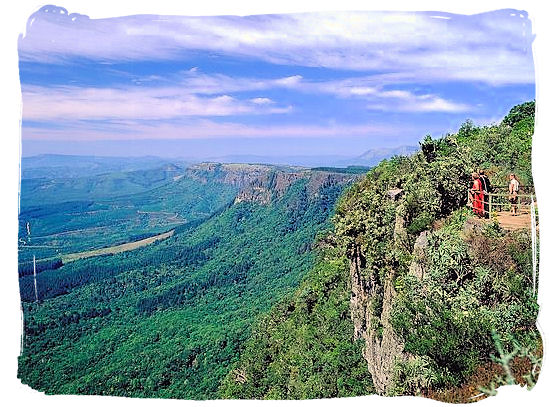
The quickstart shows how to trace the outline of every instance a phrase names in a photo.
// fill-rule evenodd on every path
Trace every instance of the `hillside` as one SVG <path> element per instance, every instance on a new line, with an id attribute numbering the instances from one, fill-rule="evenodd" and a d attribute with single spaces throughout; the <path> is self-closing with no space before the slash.
<path id="1" fill-rule="evenodd" d="M 494 185 L 505 184 L 507 173 L 516 172 L 523 184 L 531 184 L 531 141 L 534 125 L 534 101 L 513 108 L 500 125 L 478 128 L 467 121 L 457 133 L 435 140 L 428 136 L 421 142 L 421 151 L 409 157 L 397 157 L 382 162 L 346 192 L 337 205 L 333 228 L 319 238 L 316 264 L 296 291 L 279 303 L 256 325 L 237 366 L 224 380 L 220 395 L 229 398 L 305 398 L 338 397 L 375 393 L 386 395 L 422 395 L 452 402 L 466 402 L 471 397 L 482 398 L 481 385 L 489 395 L 501 384 L 517 382 L 533 386 L 540 368 L 541 337 L 535 325 L 538 311 L 532 260 L 530 229 L 506 233 L 496 222 L 478 222 L 465 207 L 470 174 L 479 168 L 486 169 Z"/>
<path id="2" fill-rule="evenodd" d="M 59 255 L 99 249 L 138 240 L 167 231 L 176 227 L 201 221 L 218 212 L 233 201 L 237 191 L 236 186 L 220 183 L 204 184 L 185 176 L 185 170 L 170 166 L 155 169 L 78 178 L 22 181 L 20 210 L 19 218 L 19 261 L 32 259 L 33 253 L 41 259 Z M 29 183 L 38 185 L 37 190 L 29 187 Z M 47 185 L 46 190 L 40 185 Z"/>
<path id="3" fill-rule="evenodd" d="M 110 198 L 140 193 L 168 184 L 184 174 L 185 169 L 173 164 L 165 164 L 159 167 L 127 171 L 109 172 L 94 175 L 90 175 L 87 170 L 83 170 L 80 177 L 70 176 L 62 176 L 52 177 L 49 168 L 40 170 L 44 176 L 33 178 L 23 178 L 21 182 L 21 193 L 23 197 L 21 204 L 23 208 L 46 204 L 52 204 L 69 201 L 87 201 Z"/>
<path id="4" fill-rule="evenodd" d="M 315 256 L 312 250 L 315 235 L 326 228 L 338 196 L 358 176 L 297 168 L 250 165 L 222 165 L 206 163 L 187 168 L 183 177 L 148 194 L 165 198 L 172 192 L 174 199 L 164 200 L 164 210 L 171 211 L 205 196 L 212 201 L 218 191 L 226 191 L 225 201 L 211 202 L 210 211 L 203 216 L 177 226 L 173 236 L 132 251 L 76 260 L 56 268 L 40 270 L 37 280 L 38 303 L 35 299 L 32 275 L 21 275 L 20 284 L 24 321 L 23 351 L 19 361 L 19 378 L 33 388 L 53 394 L 96 394 L 141 397 L 159 397 L 203 399 L 216 397 L 221 382 L 238 360 L 243 343 L 250 335 L 252 325 L 259 316 L 295 289 L 312 265 Z M 184 194 L 175 190 L 183 185 L 193 186 Z M 142 194 L 131 196 L 137 204 Z"/>

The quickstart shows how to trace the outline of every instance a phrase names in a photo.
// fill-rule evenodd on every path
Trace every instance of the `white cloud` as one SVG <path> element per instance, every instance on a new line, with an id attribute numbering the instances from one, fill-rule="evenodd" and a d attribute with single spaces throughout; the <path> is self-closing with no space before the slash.
<path id="1" fill-rule="evenodd" d="M 186 92 L 197 94 L 213 94 L 237 92 L 261 90 L 276 88 L 294 88 L 299 87 L 303 78 L 299 75 L 277 78 L 265 79 L 246 77 L 238 77 L 221 74 L 205 74 L 196 68 L 194 70 L 182 72 L 169 79 L 178 83 L 184 88 Z"/>
<path id="2" fill-rule="evenodd" d="M 465 104 L 448 101 L 436 96 L 428 95 L 423 95 L 424 97 L 419 97 L 400 106 L 398 109 L 403 111 L 424 112 L 447 112 L 452 113 L 463 112 L 471 110 L 471 106 Z"/>
<path id="3" fill-rule="evenodd" d="M 351 98 L 365 100 L 365 109 L 377 110 L 417 112 L 446 112 L 451 113 L 464 112 L 472 109 L 468 104 L 454 102 L 432 94 L 414 93 L 407 90 L 397 89 L 385 89 L 392 81 L 381 80 L 378 75 L 370 77 L 358 77 L 332 81 L 316 82 L 300 81 L 300 85 L 294 89 L 304 92 L 331 94 L 341 98 Z"/>
<path id="4" fill-rule="evenodd" d="M 96 88 L 23 86 L 23 119 L 38 121 L 134 119 L 163 120 L 187 116 L 229 116 L 249 114 L 277 114 L 286 113 L 292 110 L 291 106 L 277 106 L 273 103 L 268 104 L 245 100 L 239 100 L 226 94 L 212 97 L 198 96 L 178 87 L 154 87 Z"/>
<path id="5" fill-rule="evenodd" d="M 352 95 L 362 96 L 375 94 L 377 89 L 370 87 L 353 86 L 349 88 L 349 94 Z"/>
<path id="6" fill-rule="evenodd" d="M 161 59 L 183 59 L 190 50 L 212 51 L 263 60 L 271 63 L 364 71 L 373 70 L 414 76 L 417 81 L 474 80 L 493 84 L 534 83 L 534 71 L 531 50 L 532 34 L 529 20 L 503 10 L 474 16 L 442 15 L 432 16 L 428 13 L 374 12 L 342 12 L 236 17 L 168 17 L 135 16 L 98 20 L 79 18 L 72 22 L 72 16 L 39 12 L 30 17 L 26 36 L 18 43 L 22 60 L 29 60 L 62 63 L 75 56 L 108 61 L 123 61 Z M 296 85 L 301 78 L 295 77 L 288 85 Z"/>
<path id="7" fill-rule="evenodd" d="M 388 91 L 380 91 L 377 95 L 379 99 L 374 100 L 375 107 L 371 107 L 380 110 L 406 111 L 411 112 L 441 112 L 454 113 L 465 112 L 473 109 L 469 104 L 459 103 L 444 99 L 438 96 L 430 94 L 415 94 L 411 92 L 402 90 L 390 90 Z M 381 101 L 385 99 L 387 102 Z"/>
<path id="8" fill-rule="evenodd" d="M 300 84 L 303 78 L 299 75 L 294 75 L 292 76 L 286 77 L 275 80 L 275 82 L 274 83 L 280 86 L 287 87 L 295 87 Z"/>
<path id="9" fill-rule="evenodd" d="M 251 99 L 251 102 L 256 104 L 263 105 L 267 104 L 271 104 L 275 103 L 271 99 L 263 97 L 257 97 L 259 98 L 255 98 Z"/>
<path id="10" fill-rule="evenodd" d="M 225 116 L 271 114 L 285 114 L 293 111 L 293 106 L 281 106 L 270 98 L 262 96 L 240 99 L 232 95 L 241 92 L 264 91 L 280 88 L 311 94 L 327 94 L 342 98 L 352 98 L 363 101 L 365 109 L 416 112 L 463 112 L 471 109 L 468 105 L 447 100 L 437 95 L 425 94 L 416 94 L 406 90 L 394 89 L 386 89 L 386 82 L 377 76 L 373 77 L 361 77 L 324 81 L 309 81 L 298 75 L 279 78 L 258 78 L 232 77 L 220 74 L 206 75 L 195 69 L 192 73 L 188 71 L 179 74 L 169 86 L 164 80 L 154 86 L 128 86 L 116 88 L 104 88 L 65 86 L 53 87 L 23 86 L 23 119 L 36 121 L 77 120 L 116 120 L 133 119 L 164 120 L 187 116 Z M 147 77 L 151 81 L 157 81 L 162 78 Z M 148 82 L 141 79 L 137 82 Z"/>

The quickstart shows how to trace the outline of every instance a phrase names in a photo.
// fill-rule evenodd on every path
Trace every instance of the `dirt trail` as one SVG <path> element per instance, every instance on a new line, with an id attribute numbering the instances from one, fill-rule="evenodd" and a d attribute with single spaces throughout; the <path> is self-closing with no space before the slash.
<path id="1" fill-rule="evenodd" d="M 170 231 L 144 239 L 105 248 L 82 252 L 63 255 L 61 256 L 63 264 L 64 263 L 77 260 L 92 257 L 108 254 L 114 254 L 134 250 L 138 248 L 146 246 L 155 242 L 169 238 L 174 234 L 174 230 L 170 230 Z"/>
<path id="2" fill-rule="evenodd" d="M 512 231 L 510 230 L 531 229 L 531 216 L 529 212 L 522 212 L 516 216 L 512 216 L 511 212 L 499 212 L 497 217 L 499 224 L 503 229 Z"/>

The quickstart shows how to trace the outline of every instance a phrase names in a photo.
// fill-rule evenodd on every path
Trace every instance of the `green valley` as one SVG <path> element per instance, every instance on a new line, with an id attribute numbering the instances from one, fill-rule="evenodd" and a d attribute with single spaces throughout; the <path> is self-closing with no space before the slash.
<path id="1" fill-rule="evenodd" d="M 24 348 L 19 360 L 19 378 L 30 386 L 50 394 L 82 394 L 197 399 L 230 398 L 300 399 L 356 396 L 374 393 L 385 395 L 420 395 L 450 402 L 462 402 L 492 394 L 501 383 L 535 385 L 541 361 L 541 339 L 537 327 L 537 271 L 531 260 L 539 253 L 528 226 L 510 231 L 502 228 L 496 211 L 489 219 L 478 219 L 466 206 L 471 172 L 484 168 L 495 185 L 505 184 L 509 172 L 518 174 L 524 188 L 532 183 L 530 154 L 534 122 L 534 101 L 514 107 L 502 123 L 479 128 L 466 121 L 457 133 L 437 139 L 425 136 L 418 153 L 386 159 L 365 174 L 361 167 L 311 169 L 287 166 L 204 163 L 185 167 L 165 166 L 140 173 L 124 172 L 122 187 L 89 193 L 75 185 L 90 185 L 94 177 L 55 179 L 56 197 L 37 205 L 28 204 L 30 184 L 24 187 L 20 220 L 20 287 L 24 317 Z M 105 187 L 118 174 L 95 177 Z M 32 255 L 37 255 L 36 292 L 34 286 Z M 136 191 L 136 179 L 150 179 L 142 190 Z"/>
<path id="2" fill-rule="evenodd" d="M 20 140 L 13 152 L 19 159 L 16 287 L 7 290 L 19 294 L 11 342 L 21 346 L 12 355 L 7 397 L 18 401 L 89 395 L 121 398 L 195 400 L 301 400 L 338 399 L 358 405 L 398 396 L 415 396 L 448 403 L 472 403 L 495 395 L 528 403 L 545 397 L 542 330 L 538 326 L 545 273 L 539 271 L 539 209 L 532 171 L 532 154 L 545 134 L 534 140 L 535 122 L 544 117 L 534 56 L 540 56 L 540 21 L 535 7 L 471 10 L 461 15 L 444 8 L 420 11 L 358 10 L 309 11 L 301 3 L 298 11 L 232 12 L 233 2 L 223 3 L 225 11 L 179 15 L 153 2 L 147 14 L 124 13 L 135 1 L 98 13 L 89 9 L 99 2 L 78 9 L 46 5 L 32 11 L 17 38 L 17 64 L 11 64 L 15 91 L 9 103 L 16 128 L 4 136 Z M 515 384 L 537 392 L 508 390 Z"/>
<path id="3" fill-rule="evenodd" d="M 40 270 L 37 279 L 38 303 L 35 298 L 32 274 L 28 272 L 19 279 L 25 317 L 24 352 L 20 359 L 20 378 L 33 387 L 51 393 L 106 394 L 145 397 L 216 398 L 219 384 L 237 360 L 243 343 L 250 335 L 252 325 L 259 316 L 295 288 L 312 264 L 315 256 L 312 247 L 315 235 L 327 227 L 336 199 L 356 175 L 261 165 L 201 164 L 187 169 L 183 177 L 173 184 L 155 189 L 156 205 L 166 205 L 171 198 L 171 211 L 182 210 L 192 219 L 176 227 L 173 236 L 130 251 L 76 260 L 56 268 Z M 135 205 L 146 200 L 141 195 L 133 195 Z M 193 211 L 201 203 L 202 217 Z M 121 227 L 115 216 L 109 225 Z M 110 202 L 122 202 L 131 198 L 126 196 Z"/>

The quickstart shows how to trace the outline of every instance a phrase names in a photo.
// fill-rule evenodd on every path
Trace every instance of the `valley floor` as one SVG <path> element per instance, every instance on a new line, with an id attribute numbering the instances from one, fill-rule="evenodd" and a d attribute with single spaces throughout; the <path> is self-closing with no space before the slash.
<path id="1" fill-rule="evenodd" d="M 63 263 L 91 257 L 111 254 L 115 254 L 133 250 L 146 246 L 155 242 L 169 238 L 175 233 L 173 229 L 169 231 L 147 238 L 136 241 L 113 246 L 99 249 L 64 255 L 61 256 Z"/>

